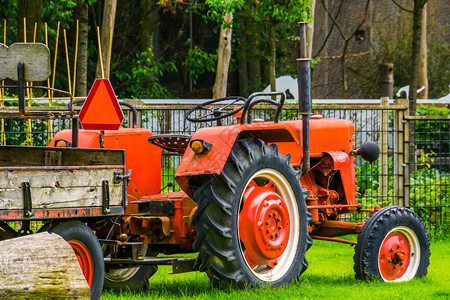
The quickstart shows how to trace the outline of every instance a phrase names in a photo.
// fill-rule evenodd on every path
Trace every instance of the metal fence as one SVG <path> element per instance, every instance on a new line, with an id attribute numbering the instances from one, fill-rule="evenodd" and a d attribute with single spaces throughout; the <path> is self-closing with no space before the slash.
<path id="1" fill-rule="evenodd" d="M 325 117 L 351 120 L 355 125 L 355 145 L 359 146 L 366 142 L 371 141 L 378 143 L 381 149 L 380 159 L 374 163 L 365 162 L 360 157 L 356 157 L 358 197 L 364 207 L 371 208 L 376 206 L 401 205 L 411 208 L 421 216 L 431 234 L 444 231 L 449 227 L 450 183 L 450 120 L 449 116 L 439 117 L 408 117 L 408 101 L 399 100 L 390 105 L 387 100 L 379 105 L 313 105 L 313 112 Z M 138 126 L 146 128 L 156 134 L 165 133 L 192 134 L 201 127 L 214 126 L 216 122 L 204 123 L 192 123 L 185 119 L 185 114 L 193 106 L 179 104 L 153 105 L 138 105 Z M 9 120 L 5 130 L 7 144 L 28 144 L 26 121 L 16 120 Z M 173 177 L 181 158 L 179 155 L 163 151 L 162 160 L 162 185 L 165 186 L 168 181 L 174 182 Z M 52 133 L 48 131 L 48 125 L 45 120 L 33 120 L 33 145 L 45 145 Z M 261 105 L 252 111 L 252 119 L 272 120 L 275 112 L 274 107 Z M 297 105 L 285 105 L 279 120 L 288 120 L 299 119 Z M 53 133 L 71 126 L 67 120 L 52 120 Z M 348 215 L 346 218 L 355 221 L 364 220 L 368 215 Z M 225 125 L 235 122 L 232 116 L 222 121 Z M 410 122 L 414 123 L 414 132 L 410 132 Z M 128 126 L 130 120 L 126 119 L 124 126 Z"/>

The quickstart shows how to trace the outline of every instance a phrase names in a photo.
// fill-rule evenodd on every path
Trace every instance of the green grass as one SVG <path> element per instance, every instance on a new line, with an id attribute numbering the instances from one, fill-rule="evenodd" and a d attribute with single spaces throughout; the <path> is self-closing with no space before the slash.
<path id="1" fill-rule="evenodd" d="M 450 299 L 450 240 L 431 242 L 431 263 L 426 277 L 415 279 L 409 282 L 397 283 L 386 283 L 379 281 L 367 283 L 355 279 L 353 269 L 353 258 L 354 248 L 348 245 L 319 241 L 315 240 L 313 245 L 307 253 L 307 258 L 310 264 L 308 269 L 301 277 L 301 285 L 293 284 L 287 287 L 278 289 L 258 289 L 251 291 L 240 291 L 236 290 L 224 291 L 211 288 L 206 273 L 195 272 L 173 275 L 168 275 L 171 271 L 170 267 L 164 266 L 159 267 L 159 271 L 150 279 L 150 290 L 144 293 L 136 293 L 124 292 L 120 293 L 104 292 L 101 300 L 115 299 L 264 299 L 378 299 Z"/>

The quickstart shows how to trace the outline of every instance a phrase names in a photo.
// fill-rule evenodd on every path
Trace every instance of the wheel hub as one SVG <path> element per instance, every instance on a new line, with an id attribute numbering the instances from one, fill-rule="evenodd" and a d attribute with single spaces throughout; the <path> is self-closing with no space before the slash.
<path id="1" fill-rule="evenodd" d="M 406 237 L 402 233 L 396 232 L 398 233 L 393 233 L 387 236 L 381 246 L 380 251 L 379 263 L 381 275 L 388 280 L 400 278 L 405 272 L 409 264 L 410 256 L 410 246 L 408 241 Z"/>
<path id="2" fill-rule="evenodd" d="M 263 186 L 259 186 L 252 180 L 245 192 L 243 198 L 243 207 L 239 215 L 239 232 L 240 238 L 245 248 L 245 257 L 249 265 L 253 268 L 259 265 L 269 265 L 282 255 L 289 241 L 290 228 L 289 211 L 281 196 L 277 193 L 273 184 L 269 183 Z"/>

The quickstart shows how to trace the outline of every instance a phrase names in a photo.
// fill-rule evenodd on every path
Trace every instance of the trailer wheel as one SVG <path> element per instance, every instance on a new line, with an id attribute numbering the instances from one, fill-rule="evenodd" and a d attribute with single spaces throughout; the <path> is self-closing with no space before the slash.
<path id="1" fill-rule="evenodd" d="M 429 263 L 430 249 L 429 251 L 430 244 L 426 229 L 420 218 L 413 212 L 407 208 L 394 206 L 384 208 L 374 214 L 363 227 L 361 232 L 358 237 L 355 249 L 354 262 L 354 267 L 356 278 L 369 281 L 374 277 L 379 277 L 386 281 L 406 281 L 426 275 Z"/>
<path id="2" fill-rule="evenodd" d="M 79 263 L 90 287 L 91 291 L 91 299 L 96 300 L 100 298 L 103 288 L 105 268 L 102 250 L 99 242 L 92 230 L 86 225 L 78 221 L 62 222 L 50 231 L 57 234 L 62 237 L 71 245 L 75 252 Z"/>
<path id="3" fill-rule="evenodd" d="M 310 217 L 306 209 L 305 197 L 308 193 L 303 191 L 299 181 L 299 175 L 290 164 L 290 157 L 279 153 L 276 145 L 268 146 L 260 140 L 247 139 L 236 142 L 221 174 L 214 177 L 198 189 L 194 195 L 198 208 L 193 218 L 193 223 L 197 229 L 197 239 L 193 245 L 199 252 L 201 261 L 200 270 L 206 272 L 214 286 L 221 288 L 237 287 L 250 289 L 259 286 L 279 287 L 287 285 L 293 281 L 298 281 L 300 275 L 308 266 L 305 255 L 312 242 L 308 234 L 308 224 Z"/>
<path id="4" fill-rule="evenodd" d="M 128 268 L 115 269 L 105 270 L 105 280 L 104 284 L 105 288 L 115 290 L 145 291 L 149 288 L 149 278 L 155 274 L 159 267 L 151 265 L 143 266 Z M 146 256 L 148 250 L 148 245 L 144 244 L 139 250 L 139 256 Z"/>

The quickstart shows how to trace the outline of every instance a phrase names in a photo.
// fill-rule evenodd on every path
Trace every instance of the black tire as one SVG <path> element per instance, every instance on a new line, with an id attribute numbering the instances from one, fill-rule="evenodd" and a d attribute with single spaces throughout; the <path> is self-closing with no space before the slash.
<path id="1" fill-rule="evenodd" d="M 114 269 L 106 270 L 105 275 L 104 288 L 118 291 L 122 290 L 139 291 L 144 291 L 148 290 L 149 286 L 149 278 L 157 272 L 158 266 L 148 265 L 146 266 L 142 266 L 130 268 Z M 148 248 L 148 245 L 144 244 L 140 250 L 139 256 L 151 255 L 151 252 Z"/>
<path id="2" fill-rule="evenodd" d="M 430 250 L 430 243 L 428 239 L 428 234 L 424 225 L 420 218 L 413 212 L 406 208 L 393 206 L 391 207 L 386 207 L 373 214 L 364 226 L 357 239 L 357 244 L 355 248 L 354 263 L 355 276 L 358 279 L 369 281 L 373 278 L 380 278 L 385 281 L 405 281 L 426 275 L 429 264 Z"/>
<path id="3" fill-rule="evenodd" d="M 198 209 L 192 220 L 197 229 L 197 239 L 193 246 L 198 249 L 201 262 L 200 270 L 206 272 L 214 286 L 225 289 L 232 287 L 251 289 L 260 286 L 280 287 L 299 280 L 300 274 L 304 272 L 308 265 L 304 254 L 313 242 L 308 233 L 308 224 L 311 218 L 307 212 L 305 198 L 309 192 L 303 190 L 299 182 L 300 172 L 293 169 L 290 163 L 290 156 L 284 156 L 278 152 L 278 147 L 274 145 L 268 146 L 260 140 L 245 139 L 236 142 L 220 175 L 215 175 L 209 182 L 205 182 L 194 194 L 194 199 L 198 204 Z M 274 191 L 284 203 L 289 220 L 284 216 L 273 224 L 282 224 L 273 228 L 282 228 L 279 234 L 285 239 L 275 238 L 280 255 L 274 261 L 267 263 L 255 263 L 249 262 L 251 257 L 246 258 L 244 253 L 250 234 L 240 235 L 239 230 L 250 227 L 237 224 L 247 218 L 239 218 L 239 214 L 244 211 L 244 200 L 249 201 L 250 196 L 243 194 L 254 187 L 265 189 L 267 182 L 272 182 Z M 268 219 L 271 215 L 269 208 L 273 208 L 272 202 L 256 201 L 252 196 L 252 203 L 265 203 Z M 265 236 L 266 229 L 262 229 L 260 236 Z M 290 228 L 284 235 L 281 231 Z M 287 241 L 283 249 L 283 241 Z M 256 190 L 255 195 L 261 195 Z M 262 213 L 260 217 L 267 218 Z M 262 227 L 261 223 L 256 223 Z"/>
<path id="4" fill-rule="evenodd" d="M 88 252 L 85 254 L 89 255 L 92 262 L 92 281 L 90 287 L 92 300 L 97 300 L 101 297 L 104 281 L 105 269 L 103 255 L 100 243 L 92 230 L 86 225 L 78 221 L 69 221 L 58 224 L 51 232 L 58 234 L 71 244 L 78 256 L 76 248 L 81 245 Z M 82 272 L 86 275 L 85 270 Z"/>

